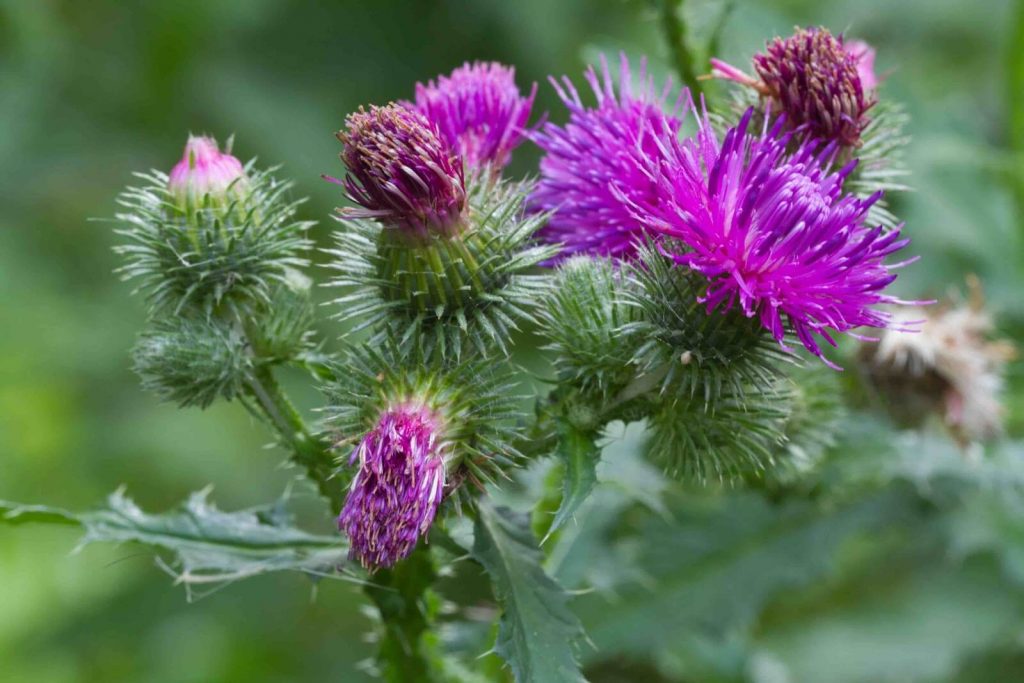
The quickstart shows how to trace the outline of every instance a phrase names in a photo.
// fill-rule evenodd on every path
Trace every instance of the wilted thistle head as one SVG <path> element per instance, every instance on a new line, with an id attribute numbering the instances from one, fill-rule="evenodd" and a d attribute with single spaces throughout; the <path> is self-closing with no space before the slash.
<path id="1" fill-rule="evenodd" d="M 417 82 L 414 108 L 436 125 L 443 139 L 460 155 L 469 168 L 478 169 L 488 166 L 497 173 L 510 161 L 512 151 L 522 140 L 536 93 L 535 83 L 528 96 L 523 96 L 515 83 L 515 69 L 495 62 L 475 62 L 466 64 L 454 70 L 449 76 L 440 76 L 424 85 Z"/>
<path id="2" fill-rule="evenodd" d="M 350 459 L 360 467 L 337 523 L 350 539 L 352 556 L 368 569 L 390 567 L 412 551 L 420 537 L 428 532 L 444 494 L 445 476 L 444 443 L 438 416 L 423 405 L 409 403 L 392 407 L 382 413 L 375 427 L 363 437 Z"/>
<path id="3" fill-rule="evenodd" d="M 701 299 L 709 311 L 739 304 L 746 317 L 756 317 L 781 345 L 789 328 L 812 354 L 823 358 L 817 336 L 834 345 L 833 332 L 845 332 L 861 326 L 886 328 L 892 315 L 877 305 L 905 303 L 883 291 L 897 277 L 885 259 L 908 243 L 898 231 L 864 225 L 868 210 L 881 194 L 862 199 L 843 192 L 843 182 L 857 162 L 852 162 L 836 172 L 829 167 L 837 147 L 812 141 L 795 142 L 792 133 L 782 133 L 783 121 L 760 133 L 749 131 L 752 109 L 740 121 L 719 141 L 706 117 L 700 120 L 697 136 L 683 140 L 674 139 L 666 149 L 667 163 L 649 164 L 648 171 L 658 184 L 650 202 L 630 201 L 633 217 L 649 230 L 679 239 L 685 248 L 676 250 L 669 242 L 662 247 L 679 264 L 703 274 L 709 283 Z"/>
<path id="4" fill-rule="evenodd" d="M 346 129 L 336 134 L 345 147 L 340 157 L 349 171 L 343 184 L 350 199 L 363 208 L 342 210 L 347 217 L 377 219 L 386 225 L 400 229 L 409 236 L 424 239 L 432 234 L 450 235 L 461 232 L 467 201 L 462 161 L 441 137 L 436 127 L 421 114 L 395 103 L 381 107 L 372 105 L 368 112 L 362 108 L 346 118 Z"/>
<path id="5" fill-rule="evenodd" d="M 870 121 L 867 112 L 875 103 L 873 90 L 877 83 L 873 70 L 874 51 L 862 42 L 846 46 L 842 36 L 835 37 L 826 28 L 797 29 L 789 38 L 777 38 L 767 44 L 765 52 L 754 55 L 753 64 L 760 81 L 717 59 L 711 60 L 714 74 L 755 88 L 774 102 L 773 113 L 784 112 L 791 127 L 802 127 L 810 137 L 837 143 L 845 147 L 857 147 L 861 141 L 861 134 Z"/>
<path id="6" fill-rule="evenodd" d="M 909 322 L 920 322 L 919 330 L 909 333 L 898 329 L 886 330 L 878 344 L 864 344 L 860 356 L 872 384 L 886 400 L 887 406 L 896 418 L 911 423 L 920 422 L 930 414 L 938 414 L 959 442 L 964 445 L 993 438 L 1001 432 L 1003 413 L 1002 397 L 1006 364 L 1016 357 L 1016 349 L 1010 341 L 992 339 L 994 323 L 985 303 L 979 280 L 973 277 L 968 279 L 971 297 L 966 303 L 957 296 L 932 309 L 908 308 L 896 314 Z"/>
<path id="7" fill-rule="evenodd" d="M 186 213 L 204 206 L 204 201 L 213 206 L 223 206 L 233 198 L 240 196 L 246 184 L 244 167 L 240 161 L 228 152 L 220 152 L 217 141 L 213 137 L 189 135 L 182 159 L 174 166 L 168 177 L 168 188 L 180 209 Z"/>
<path id="8" fill-rule="evenodd" d="M 546 153 L 540 163 L 541 178 L 530 198 L 531 210 L 555 212 L 538 236 L 545 241 L 564 244 L 561 257 L 579 253 L 619 256 L 633 255 L 641 228 L 624 203 L 610 188 L 614 181 L 619 192 L 634 201 L 644 203 L 654 200 L 655 187 L 634 151 L 639 151 L 647 162 L 657 164 L 666 139 L 675 136 L 681 122 L 662 111 L 672 83 L 659 91 L 645 74 L 642 62 L 638 87 L 634 88 L 628 60 L 623 55 L 620 59 L 619 82 L 617 90 L 606 62 L 602 57 L 602 76 L 590 68 L 585 76 L 597 100 L 597 107 L 586 107 L 572 82 L 565 76 L 560 83 L 552 78 L 551 82 L 571 115 L 564 127 L 549 123 L 529 137 Z"/>

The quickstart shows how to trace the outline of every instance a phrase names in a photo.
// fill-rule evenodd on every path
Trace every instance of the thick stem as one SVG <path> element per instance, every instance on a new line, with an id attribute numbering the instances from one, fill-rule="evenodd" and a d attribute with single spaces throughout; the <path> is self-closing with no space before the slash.
<path id="1" fill-rule="evenodd" d="M 301 416 L 285 395 L 277 382 L 269 365 L 258 365 L 250 377 L 249 390 L 266 416 L 282 438 L 292 449 L 292 459 L 306 470 L 307 474 L 316 484 L 321 494 L 328 499 L 334 512 L 340 512 L 345 496 L 343 483 L 333 475 L 334 469 L 333 459 L 328 445 L 308 430 Z"/>
<path id="2" fill-rule="evenodd" d="M 437 639 L 430 629 L 437 609 L 437 597 L 431 593 L 430 587 L 436 578 L 436 571 L 428 547 L 422 542 L 411 554 L 390 569 L 378 571 L 372 578 L 372 583 L 366 586 L 365 591 L 378 608 L 382 621 L 383 635 L 380 643 L 379 662 L 384 680 L 394 683 L 417 681 L 427 682 L 437 679 L 437 669 L 432 663 L 432 652 L 437 648 Z"/>
<path id="3" fill-rule="evenodd" d="M 660 21 L 662 29 L 670 54 L 672 63 L 683 82 L 690 90 L 695 100 L 699 100 L 702 90 L 702 86 L 696 71 L 692 52 L 687 43 L 686 24 L 683 15 L 685 0 L 660 0 Z"/>

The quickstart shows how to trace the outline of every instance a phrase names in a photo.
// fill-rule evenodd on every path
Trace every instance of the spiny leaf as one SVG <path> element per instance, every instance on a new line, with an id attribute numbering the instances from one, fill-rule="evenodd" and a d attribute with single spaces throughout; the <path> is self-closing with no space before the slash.
<path id="1" fill-rule="evenodd" d="M 542 555 L 531 532 L 528 518 L 504 508 L 495 508 L 483 501 L 478 508 L 472 554 L 484 567 L 491 579 L 495 594 L 503 609 L 495 650 L 510 666 L 517 683 L 569 683 L 585 681 L 577 663 L 575 644 L 584 635 L 578 619 L 568 606 L 568 594 L 541 569 Z"/>
<path id="2" fill-rule="evenodd" d="M 592 491 L 596 482 L 596 467 L 601 453 L 592 435 L 584 433 L 573 427 L 568 425 L 563 428 L 557 453 L 564 466 L 562 502 L 547 533 L 548 537 L 570 520 Z"/>
<path id="3" fill-rule="evenodd" d="M 347 548 L 340 537 L 311 534 L 291 526 L 283 498 L 270 507 L 232 512 L 221 511 L 208 500 L 210 488 L 193 493 L 178 509 L 159 514 L 145 513 L 120 489 L 109 496 L 106 507 L 93 511 L 77 513 L 53 507 L 0 502 L 0 524 L 39 523 L 80 525 L 85 531 L 79 547 L 96 542 L 136 542 L 173 552 L 173 562 L 160 564 L 177 580 L 191 590 L 192 586 L 203 584 L 219 585 L 273 571 L 294 570 L 317 575 L 329 574 L 346 560 Z"/>

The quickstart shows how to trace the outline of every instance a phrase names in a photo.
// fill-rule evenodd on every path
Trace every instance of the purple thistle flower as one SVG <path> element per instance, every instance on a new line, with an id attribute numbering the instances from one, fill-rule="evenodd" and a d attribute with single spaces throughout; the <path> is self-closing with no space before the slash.
<path id="1" fill-rule="evenodd" d="M 443 139 L 462 156 L 466 164 L 474 170 L 489 165 L 496 172 L 507 166 L 513 150 L 522 140 L 536 93 L 536 83 L 532 88 L 529 95 L 524 97 L 515 84 L 515 69 L 498 63 L 473 62 L 456 69 L 448 76 L 441 76 L 425 85 L 417 82 L 414 108 L 437 126 Z"/>
<path id="2" fill-rule="evenodd" d="M 719 142 L 705 114 L 696 136 L 683 140 L 672 138 L 657 158 L 648 160 L 648 169 L 659 185 L 653 201 L 634 201 L 623 191 L 635 218 L 651 231 L 679 239 L 688 248 L 676 254 L 670 241 L 661 248 L 676 262 L 705 275 L 709 285 L 701 300 L 709 311 L 739 304 L 747 317 L 755 316 L 783 347 L 787 324 L 809 351 L 825 361 L 816 336 L 835 346 L 832 332 L 845 332 L 861 326 L 884 328 L 890 326 L 891 314 L 875 306 L 906 303 L 883 292 L 896 277 L 892 269 L 905 264 L 886 264 L 885 259 L 909 243 L 896 231 L 863 225 L 869 208 L 880 198 L 880 192 L 864 200 L 842 192 L 843 182 L 857 164 L 854 160 L 836 172 L 829 168 L 838 146 L 811 141 L 794 142 L 793 133 L 783 133 L 784 120 L 759 134 L 749 131 L 752 109 Z M 790 155 L 786 148 L 798 144 Z"/>
<path id="3" fill-rule="evenodd" d="M 420 405 L 404 404 L 385 411 L 373 429 L 365 435 L 353 453 L 351 463 L 359 462 L 359 469 L 338 520 L 339 529 L 347 534 L 351 543 L 350 554 L 369 570 L 391 566 L 411 552 L 418 541 L 430 528 L 443 495 L 445 480 L 444 442 L 440 440 L 438 420 L 430 410 Z"/>
<path id="4" fill-rule="evenodd" d="M 855 43 L 845 47 L 843 36 L 836 37 L 824 28 L 797 29 L 789 38 L 778 38 L 767 44 L 765 52 L 754 55 L 753 64 L 760 81 L 717 59 L 711 59 L 714 75 L 752 87 L 776 103 L 792 126 L 805 128 L 809 137 L 837 142 L 844 147 L 859 147 L 861 134 L 870 120 L 866 113 L 876 103 L 872 93 L 877 82 L 873 70 L 874 51 L 865 44 Z"/>
<path id="5" fill-rule="evenodd" d="M 342 215 L 358 218 L 373 218 L 422 240 L 433 233 L 451 235 L 461 230 L 467 201 L 462 161 L 441 138 L 436 127 L 419 113 L 393 103 L 382 107 L 371 106 L 369 111 L 362 109 L 347 116 L 345 129 L 336 135 L 344 145 L 341 157 L 348 170 L 345 180 L 328 179 L 344 186 L 348 197 L 363 208 L 342 210 Z"/>
<path id="6" fill-rule="evenodd" d="M 182 158 L 173 168 L 169 174 L 168 189 L 182 209 L 187 210 L 191 207 L 199 206 L 206 197 L 216 203 L 222 203 L 227 200 L 232 189 L 241 189 L 245 173 L 243 165 L 237 158 L 226 152 L 220 152 L 216 141 L 213 137 L 189 135 Z"/>
<path id="7" fill-rule="evenodd" d="M 543 241 L 565 244 L 560 258 L 580 253 L 620 256 L 630 256 L 642 229 L 619 195 L 638 203 L 649 203 L 655 199 L 656 184 L 643 163 L 658 159 L 670 138 L 674 138 L 681 123 L 676 117 L 662 111 L 672 85 L 669 81 L 659 93 L 645 73 L 645 64 L 641 63 L 640 86 L 634 91 L 628 62 L 624 54 L 620 59 L 619 87 L 616 91 L 606 60 L 602 57 L 602 76 L 598 76 L 591 66 L 585 76 L 598 101 L 596 107 L 587 108 L 571 81 L 565 76 L 560 83 L 552 77 L 551 82 L 571 114 L 565 127 L 549 123 L 529 136 L 546 153 L 540 164 L 541 177 L 530 199 L 531 211 L 554 211 L 547 225 L 537 234 Z M 617 192 L 611 190 L 614 181 Z"/>

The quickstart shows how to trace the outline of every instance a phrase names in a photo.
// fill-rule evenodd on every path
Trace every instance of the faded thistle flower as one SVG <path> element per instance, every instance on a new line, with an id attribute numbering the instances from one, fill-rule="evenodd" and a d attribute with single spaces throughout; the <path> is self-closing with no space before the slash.
<path id="1" fill-rule="evenodd" d="M 345 147 L 340 157 L 349 171 L 344 181 L 330 180 L 343 184 L 350 199 L 362 208 L 342 210 L 345 217 L 376 219 L 412 238 L 422 240 L 433 234 L 450 235 L 459 233 L 464 226 L 467 199 L 462 161 L 441 137 L 436 126 L 419 113 L 395 103 L 381 107 L 372 105 L 368 111 L 362 108 L 346 118 L 346 129 L 336 134 Z"/>
<path id="2" fill-rule="evenodd" d="M 428 532 L 444 494 L 445 478 L 445 450 L 449 447 L 442 438 L 439 417 L 424 405 L 408 403 L 398 405 L 383 412 L 374 428 L 364 436 L 350 458 L 352 463 L 358 463 L 358 470 L 338 521 L 339 528 L 347 534 L 351 543 L 350 554 L 368 569 L 389 567 L 412 552 L 419 538 Z"/>
<path id="3" fill-rule="evenodd" d="M 1004 340 L 992 340 L 993 322 L 985 306 L 980 284 L 975 277 L 968 281 L 971 296 L 968 302 L 953 299 L 929 310 L 913 308 L 896 313 L 900 319 L 922 321 L 917 332 L 909 333 L 896 329 L 886 330 L 878 344 L 862 346 L 861 358 L 870 381 L 886 398 L 896 417 L 913 423 L 932 413 L 937 413 L 962 446 L 999 435 L 1004 411 L 1001 399 L 1006 363 L 1017 356 L 1013 344 Z"/>
<path id="4" fill-rule="evenodd" d="M 515 83 L 515 69 L 495 62 L 475 62 L 466 64 L 454 70 L 449 76 L 441 76 L 425 85 L 417 83 L 413 107 L 436 125 L 443 139 L 459 154 L 470 169 L 479 169 L 488 166 L 498 173 L 510 160 L 512 151 L 522 141 L 536 92 L 535 83 L 528 96 L 523 96 Z"/>
<path id="5" fill-rule="evenodd" d="M 220 152 L 216 141 L 213 137 L 189 135 L 182 159 L 174 166 L 168 177 L 168 188 L 181 211 L 190 212 L 196 208 L 202 208 L 205 201 L 214 206 L 223 206 L 234 197 L 239 197 L 246 185 L 245 170 L 241 162 L 228 152 Z"/>
<path id="6" fill-rule="evenodd" d="M 860 146 L 862 133 L 870 121 L 867 113 L 876 101 L 872 92 L 878 83 L 873 71 L 874 51 L 864 43 L 854 42 L 846 45 L 842 36 L 835 37 L 826 28 L 797 29 L 789 38 L 777 38 L 767 44 L 765 52 L 756 54 L 753 59 L 755 78 L 720 60 L 712 59 L 713 75 L 740 83 L 753 88 L 773 102 L 772 113 L 783 112 L 792 127 L 801 127 L 811 137 L 838 143 L 846 148 Z"/>
<path id="7" fill-rule="evenodd" d="M 586 107 L 571 80 L 564 76 L 562 81 L 550 80 L 569 112 L 569 121 L 563 127 L 549 122 L 530 137 L 546 153 L 540 163 L 540 180 L 530 199 L 531 210 L 554 212 L 547 224 L 538 234 L 542 240 L 563 245 L 562 258 L 579 253 L 619 256 L 633 255 L 642 229 L 619 194 L 639 204 L 656 201 L 656 184 L 649 176 L 647 164 L 657 164 L 669 139 L 674 138 L 680 125 L 679 119 L 663 112 L 672 83 L 659 91 L 644 73 L 645 64 L 641 63 L 639 83 L 634 87 L 628 60 L 620 57 L 618 89 L 614 83 L 607 62 L 603 57 L 600 77 L 592 67 L 587 72 L 586 79 L 596 97 L 596 106 Z M 610 190 L 614 181 L 618 193 Z"/>
<path id="8" fill-rule="evenodd" d="M 750 131 L 752 109 L 719 141 L 706 116 L 699 119 L 697 135 L 683 140 L 672 138 L 658 157 L 647 159 L 645 168 L 657 188 L 643 200 L 631 199 L 629 183 L 617 194 L 630 204 L 633 218 L 648 230 L 680 240 L 663 242 L 661 247 L 676 263 L 703 274 L 708 286 L 700 299 L 709 311 L 719 308 L 727 310 L 738 304 L 746 317 L 755 317 L 781 345 L 790 329 L 810 352 L 824 360 L 818 337 L 834 346 L 833 334 L 863 326 L 885 328 L 891 323 L 891 314 L 877 305 L 905 303 L 884 292 L 896 276 L 886 258 L 909 243 L 898 231 L 865 226 L 866 213 L 881 193 L 862 199 L 843 192 L 843 182 L 857 162 L 851 162 L 836 172 L 829 166 L 837 145 L 794 140 L 792 132 L 784 133 L 782 119 L 762 132 Z M 635 151 L 639 161 L 645 158 L 641 150 Z"/>

